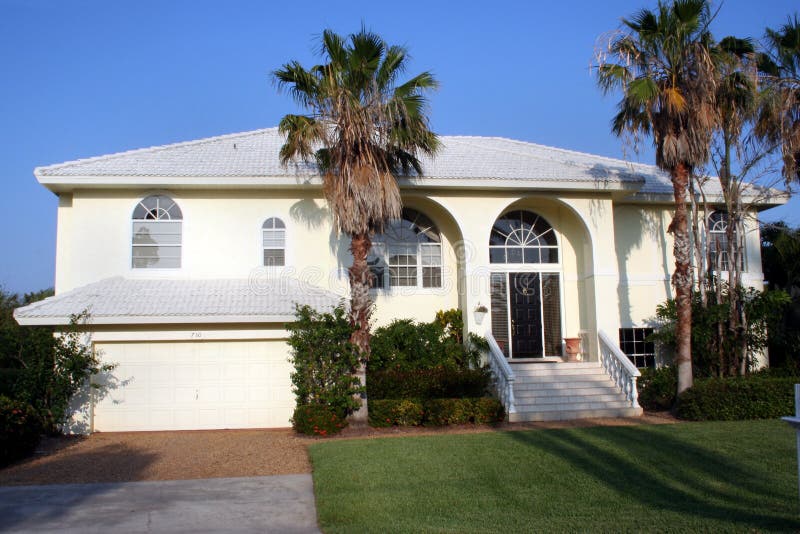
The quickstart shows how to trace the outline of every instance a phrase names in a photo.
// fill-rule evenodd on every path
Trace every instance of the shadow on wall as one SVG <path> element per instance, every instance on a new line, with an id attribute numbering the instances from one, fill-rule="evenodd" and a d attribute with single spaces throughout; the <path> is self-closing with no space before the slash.
<path id="1" fill-rule="evenodd" d="M 619 278 L 618 288 L 619 316 L 623 327 L 636 325 L 641 318 L 634 318 L 631 313 L 631 304 L 630 291 L 632 274 L 628 269 L 633 251 L 643 245 L 646 239 L 658 244 L 661 254 L 661 265 L 655 269 L 647 268 L 644 273 L 655 270 L 654 275 L 659 276 L 663 273 L 670 273 L 666 251 L 667 245 L 665 235 L 666 230 L 663 219 L 659 212 L 647 211 L 637 206 L 626 206 L 615 209 L 614 216 L 615 233 L 617 237 L 615 241 Z M 672 295 L 669 280 L 664 281 L 656 280 L 654 284 L 665 284 L 665 293 L 670 299 Z M 655 307 L 657 303 L 653 303 L 651 314 L 655 314 Z"/>
<path id="2" fill-rule="evenodd" d="M 116 364 L 110 371 L 102 372 L 94 377 L 93 386 L 85 385 L 70 401 L 68 410 L 70 414 L 66 422 L 62 427 L 62 433 L 69 435 L 89 435 L 92 431 L 92 406 L 96 405 L 117 390 L 126 387 L 134 381 L 134 376 L 121 379 L 115 375 Z M 116 405 L 121 401 L 111 399 Z M 102 358 L 102 352 L 98 351 L 98 356 Z"/>

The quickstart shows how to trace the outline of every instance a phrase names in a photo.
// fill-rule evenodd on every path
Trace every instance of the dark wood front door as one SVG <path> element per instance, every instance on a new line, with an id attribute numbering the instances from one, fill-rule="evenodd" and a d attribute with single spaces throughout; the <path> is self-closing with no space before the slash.
<path id="1" fill-rule="evenodd" d="M 541 295 L 540 273 L 509 273 L 509 297 L 511 324 L 512 352 L 512 358 L 530 358 L 543 356 L 542 336 Z"/>

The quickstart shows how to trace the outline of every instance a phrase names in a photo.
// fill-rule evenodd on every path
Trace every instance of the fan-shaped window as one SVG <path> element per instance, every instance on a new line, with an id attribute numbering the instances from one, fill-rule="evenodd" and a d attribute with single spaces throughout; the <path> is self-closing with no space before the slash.
<path id="1" fill-rule="evenodd" d="M 729 218 L 727 213 L 723 211 L 715 211 L 709 216 L 708 223 L 709 251 L 709 264 L 711 269 L 715 271 L 729 271 L 731 264 L 731 260 L 728 249 L 729 245 L 728 232 Z M 741 267 L 744 268 L 744 254 L 742 249 L 739 257 Z M 734 227 L 734 243 L 737 239 L 736 230 Z"/>
<path id="2" fill-rule="evenodd" d="M 545 219 L 534 213 L 527 211 L 518 210 L 509 212 L 497 219 L 490 236 L 490 262 L 505 264 L 554 264 L 559 262 L 558 245 L 554 230 Z"/>
<path id="3" fill-rule="evenodd" d="M 383 233 L 373 238 L 373 245 L 368 260 L 373 276 L 373 287 L 383 288 L 390 287 L 409 287 L 438 288 L 442 286 L 442 265 L 441 238 L 438 230 L 431 220 L 424 215 L 412 209 L 403 209 L 401 219 L 388 222 Z"/>
<path id="4" fill-rule="evenodd" d="M 285 266 L 285 252 L 286 232 L 284 223 L 280 218 L 271 217 L 266 220 L 262 226 L 263 266 Z"/>
<path id="5" fill-rule="evenodd" d="M 163 195 L 155 195 L 147 197 L 140 201 L 133 211 L 132 222 L 132 268 L 179 268 L 181 264 L 182 216 L 180 208 L 170 197 Z"/>

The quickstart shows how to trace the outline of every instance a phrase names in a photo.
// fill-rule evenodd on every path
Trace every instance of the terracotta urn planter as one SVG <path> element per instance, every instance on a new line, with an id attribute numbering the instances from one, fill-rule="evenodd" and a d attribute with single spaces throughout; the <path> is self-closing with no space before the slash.
<path id="1" fill-rule="evenodd" d="M 571 338 L 564 338 L 565 344 L 565 350 L 567 357 L 567 362 L 575 362 L 579 361 L 581 338 L 577 337 Z"/>

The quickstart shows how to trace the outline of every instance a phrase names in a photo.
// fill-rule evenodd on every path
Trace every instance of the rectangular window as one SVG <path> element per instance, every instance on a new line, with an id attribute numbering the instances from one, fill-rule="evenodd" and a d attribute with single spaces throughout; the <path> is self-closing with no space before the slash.
<path id="1" fill-rule="evenodd" d="M 492 334 L 506 358 L 509 356 L 509 324 L 508 311 L 507 288 L 507 275 L 504 273 L 491 273 L 491 322 Z"/>
<path id="2" fill-rule="evenodd" d="M 181 221 L 140 221 L 133 221 L 132 258 L 132 268 L 181 268 Z"/>
<path id="3" fill-rule="evenodd" d="M 262 243 L 264 251 L 264 266 L 285 266 L 285 234 L 286 230 L 282 228 L 276 228 L 274 229 L 263 229 Z"/>
<path id="4" fill-rule="evenodd" d="M 420 252 L 422 268 L 422 287 L 427 288 L 438 288 L 442 286 L 441 245 L 437 244 L 420 244 Z"/>
<path id="5" fill-rule="evenodd" d="M 622 352 L 626 354 L 634 365 L 639 368 L 648 367 L 655 367 L 655 344 L 651 341 L 645 339 L 653 333 L 653 328 L 644 328 L 634 327 L 632 328 L 620 328 L 619 333 L 619 341 Z"/>

